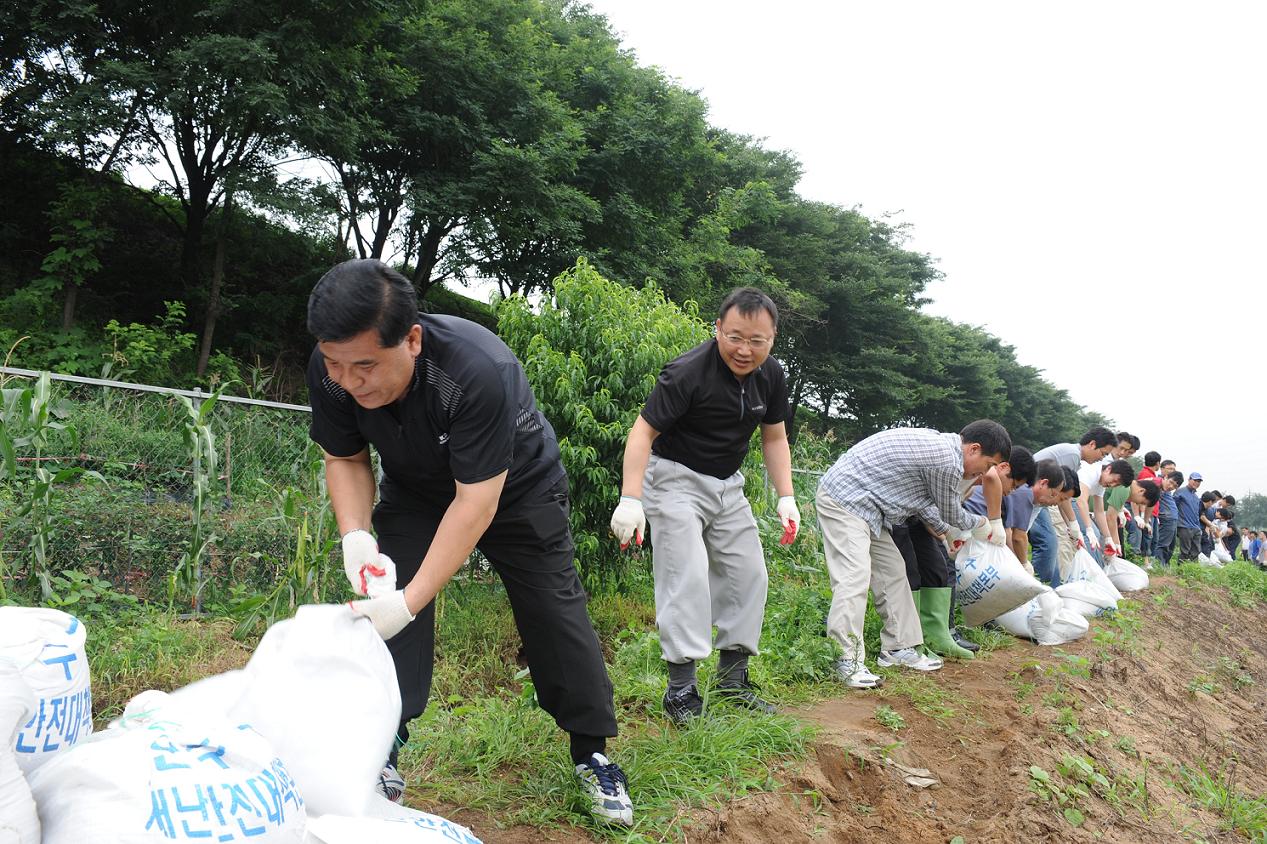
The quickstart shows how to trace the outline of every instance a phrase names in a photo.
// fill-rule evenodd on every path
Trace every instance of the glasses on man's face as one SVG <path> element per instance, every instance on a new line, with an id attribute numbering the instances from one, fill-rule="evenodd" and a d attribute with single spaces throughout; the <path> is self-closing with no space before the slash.
<path id="1" fill-rule="evenodd" d="M 745 345 L 754 352 L 760 352 L 766 350 L 771 343 L 771 339 L 759 336 L 750 338 L 746 338 L 736 334 L 722 334 L 721 336 L 731 345 L 737 347 L 741 345 Z"/>

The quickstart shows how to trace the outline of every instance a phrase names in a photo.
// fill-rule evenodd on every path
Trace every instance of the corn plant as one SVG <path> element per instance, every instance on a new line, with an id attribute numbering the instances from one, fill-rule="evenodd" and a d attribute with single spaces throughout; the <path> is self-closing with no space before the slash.
<path id="1" fill-rule="evenodd" d="M 305 457 L 307 478 L 302 487 L 288 486 L 279 490 L 273 486 L 277 513 L 272 518 L 285 524 L 295 537 L 290 556 L 275 586 L 267 593 L 251 595 L 236 603 L 234 609 L 239 620 L 234 633 L 239 636 L 246 636 L 281 619 L 290 617 L 302 602 L 323 603 L 344 595 L 338 591 L 343 579 L 333 575 L 342 573 L 329 563 L 339 542 L 339 532 L 324 484 L 323 462 L 319 447 L 310 442 Z"/>
<path id="2" fill-rule="evenodd" d="M 62 421 L 68 414 L 66 403 L 53 401 L 50 374 L 44 371 L 29 387 L 0 389 L 0 482 L 12 483 L 18 504 L 15 517 L 28 517 L 31 534 L 27 547 L 31 575 L 38 581 L 44 601 L 53 598 L 52 569 L 49 558 L 49 548 L 56 529 L 54 502 L 56 487 L 81 477 L 104 481 L 100 473 L 73 466 L 60 466 L 45 457 L 45 451 L 54 432 L 64 432 L 72 444 L 71 451 L 77 451 L 75 429 Z M 20 472 L 18 450 L 30 453 L 32 468 L 29 473 Z M 0 569 L 0 598 L 5 597 L 5 572 Z"/>
<path id="3" fill-rule="evenodd" d="M 201 612 L 201 594 L 204 583 L 202 568 L 211 548 L 218 537 L 210 527 L 214 504 L 212 488 L 217 476 L 218 457 L 210 418 L 224 384 L 210 396 L 197 405 L 189 398 L 178 394 L 174 396 L 185 410 L 182 433 L 190 464 L 192 483 L 192 497 L 191 530 L 188 544 L 169 576 L 169 601 L 174 605 L 178 597 L 188 598 L 195 613 Z"/>

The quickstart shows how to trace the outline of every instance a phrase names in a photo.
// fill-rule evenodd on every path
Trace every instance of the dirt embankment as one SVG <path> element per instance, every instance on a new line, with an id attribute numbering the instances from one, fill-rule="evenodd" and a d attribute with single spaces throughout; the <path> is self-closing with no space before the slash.
<path id="1" fill-rule="evenodd" d="M 719 812 L 703 814 L 691 841 L 947 842 L 960 835 L 965 842 L 1074 841 L 1146 842 L 1246 840 L 1243 834 L 1221 828 L 1219 816 L 1201 808 L 1176 784 L 1182 767 L 1206 770 L 1248 797 L 1267 794 L 1267 608 L 1230 607 L 1223 591 L 1180 589 L 1160 578 L 1118 622 L 1095 620 L 1089 638 L 1055 649 L 1023 643 L 969 663 L 949 663 L 937 679 L 941 696 L 849 693 L 802 713 L 821 729 L 815 755 L 782 793 L 739 800 Z M 886 760 L 911 768 L 925 768 L 938 784 L 923 789 L 906 784 L 908 774 Z M 889 705 L 907 725 L 895 731 L 877 722 L 876 707 Z"/>

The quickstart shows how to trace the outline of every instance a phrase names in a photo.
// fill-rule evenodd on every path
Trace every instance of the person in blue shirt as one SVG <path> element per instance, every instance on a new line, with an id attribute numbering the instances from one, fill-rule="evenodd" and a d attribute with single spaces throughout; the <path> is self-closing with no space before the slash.
<path id="1" fill-rule="evenodd" d="M 1155 558 L 1160 565 L 1168 566 L 1173 555 L 1179 518 L 1175 493 L 1183 484 L 1184 478 L 1181 472 L 1172 471 L 1163 478 L 1161 496 L 1159 500 L 1158 514 L 1154 540 Z"/>
<path id="2" fill-rule="evenodd" d="M 1180 560 L 1196 560 L 1201 552 L 1201 543 L 1202 525 L 1201 521 L 1202 507 L 1198 491 L 1203 479 L 1200 473 L 1194 471 L 1189 477 L 1186 485 L 1173 494 L 1177 508 L 1179 553 Z"/>

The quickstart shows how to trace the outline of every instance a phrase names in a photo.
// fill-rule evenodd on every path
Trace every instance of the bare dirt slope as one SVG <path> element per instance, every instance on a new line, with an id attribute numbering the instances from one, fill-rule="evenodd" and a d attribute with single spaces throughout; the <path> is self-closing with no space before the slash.
<path id="1" fill-rule="evenodd" d="M 1115 620 L 1095 619 L 1089 638 L 1054 649 L 1022 642 L 969 663 L 951 663 L 935 677 L 902 678 L 879 692 L 847 692 L 798 713 L 820 730 L 811 759 L 781 779 L 789 784 L 778 793 L 749 795 L 716 811 L 696 811 L 685 828 L 663 839 L 699 842 L 948 842 L 960 835 L 965 842 L 1142 842 L 1247 840 L 1243 833 L 1223 828 L 1221 815 L 1201 807 L 1180 785 L 1183 770 L 1204 767 L 1212 776 L 1251 798 L 1267 794 L 1267 607 L 1231 607 L 1223 590 L 1179 587 L 1160 577 Z M 469 811 L 460 815 L 489 842 L 589 840 L 583 831 L 496 830 Z M 922 788 L 906 784 L 912 769 L 937 782 Z M 876 719 L 879 706 L 891 707 L 902 723 L 881 711 L 887 726 Z"/>
<path id="2" fill-rule="evenodd" d="M 937 679 L 954 714 L 930 718 L 903 695 L 890 693 L 882 700 L 854 693 L 820 704 L 803 714 L 822 729 L 815 756 L 784 793 L 741 801 L 709 819 L 712 841 L 949 841 L 958 834 L 967 842 L 1060 841 L 1168 841 L 1189 838 L 1243 840 L 1242 835 L 1220 833 L 1218 816 L 1190 808 L 1191 799 L 1173 784 L 1180 764 L 1228 774 L 1241 792 L 1255 796 L 1267 793 L 1267 610 L 1230 607 L 1222 591 L 1173 590 L 1161 579 L 1137 599 L 1134 620 L 1093 621 L 1093 636 L 1055 650 L 1022 643 L 971 663 L 948 665 Z M 1059 803 L 1031 772 L 1031 765 L 1043 769 L 1085 819 L 1079 828 L 1066 821 Z M 922 790 L 905 784 L 902 771 L 883 762 L 887 758 L 910 767 L 926 768 L 939 784 Z M 908 724 L 895 733 L 875 720 L 878 703 L 889 704 Z M 1076 764 L 1060 769 L 1067 756 L 1083 757 L 1094 773 Z M 817 791 L 824 800 L 815 808 L 802 793 Z M 1084 798 L 1068 790 L 1075 782 L 1088 792 Z"/>

